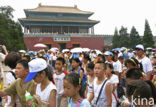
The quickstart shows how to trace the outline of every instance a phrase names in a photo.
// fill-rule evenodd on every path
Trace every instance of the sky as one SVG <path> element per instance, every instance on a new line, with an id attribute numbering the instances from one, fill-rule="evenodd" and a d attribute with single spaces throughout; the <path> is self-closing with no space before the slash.
<path id="1" fill-rule="evenodd" d="M 153 35 L 156 35 L 156 8 L 155 3 L 156 5 L 156 0 L 0 0 L 0 6 L 6 6 L 8 5 L 12 7 L 15 11 L 13 12 L 14 18 L 15 21 L 19 21 L 16 19 L 21 18 L 26 18 L 25 14 L 23 10 L 26 9 L 32 9 L 37 7 L 40 2 L 42 5 L 57 6 L 65 6 L 74 7 L 74 5 L 78 5 L 76 6 L 81 10 L 94 12 L 94 13 L 89 19 L 97 20 L 101 22 L 96 25 L 94 27 L 95 34 L 108 34 L 108 35 L 113 34 L 116 27 L 119 31 L 121 28 L 121 26 L 127 27 L 128 31 L 129 34 L 132 27 L 133 26 L 135 26 L 136 30 L 138 31 L 140 35 L 143 35 L 144 31 L 145 18 L 146 19 L 147 19 L 151 28 Z"/>

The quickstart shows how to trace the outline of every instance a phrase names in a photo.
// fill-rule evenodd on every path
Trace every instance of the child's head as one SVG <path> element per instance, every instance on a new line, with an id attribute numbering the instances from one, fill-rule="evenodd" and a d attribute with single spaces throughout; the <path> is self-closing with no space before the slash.
<path id="1" fill-rule="evenodd" d="M 151 84 L 153 83 L 149 83 L 149 80 L 148 82 L 140 80 L 133 80 L 135 81 L 130 81 L 132 82 L 128 83 L 126 91 L 127 96 L 130 102 L 134 102 L 132 103 L 136 106 L 134 107 L 151 107 L 148 105 L 153 104 L 154 104 L 155 101 L 153 100 L 156 98 L 155 94 L 156 90 L 155 87 L 151 87 Z M 153 88 L 155 89 L 152 89 Z"/>
<path id="2" fill-rule="evenodd" d="M 72 59 L 72 68 L 78 68 L 76 67 L 80 66 L 80 62 L 79 58 L 76 58 Z"/>
<path id="3" fill-rule="evenodd" d="M 83 62 L 86 63 L 89 61 L 91 61 L 91 60 L 88 54 L 84 54 L 83 58 Z"/>
<path id="4" fill-rule="evenodd" d="M 104 76 L 104 75 L 106 68 L 106 64 L 100 61 L 99 61 L 95 64 L 94 69 L 94 73 L 96 77 L 100 77 Z"/>
<path id="5" fill-rule="evenodd" d="M 21 57 L 19 53 L 15 52 L 10 52 L 12 53 L 9 53 L 6 57 L 4 61 L 5 65 L 9 66 L 12 70 L 13 69 L 16 67 L 17 61 L 21 59 Z"/>
<path id="6" fill-rule="evenodd" d="M 113 65 L 109 63 L 107 63 L 106 66 L 106 74 L 108 75 L 112 74 L 113 70 Z"/>
<path id="7" fill-rule="evenodd" d="M 69 97 L 73 97 L 78 94 L 82 97 L 84 97 L 83 92 L 82 81 L 80 77 L 77 73 L 72 73 L 74 72 L 70 73 L 64 78 L 64 94 Z"/>
<path id="8" fill-rule="evenodd" d="M 30 80 L 34 79 L 35 82 L 40 83 L 47 77 L 49 80 L 48 76 L 49 78 L 49 73 L 51 73 L 47 70 L 49 70 L 48 67 L 48 66 L 45 60 L 41 58 L 37 58 L 32 60 L 28 63 L 29 67 L 29 73 L 26 78 L 25 81 L 25 82 L 29 82 Z"/>
<path id="9" fill-rule="evenodd" d="M 143 79 L 143 75 L 140 69 L 134 68 L 130 69 L 129 69 L 126 74 L 126 82 L 128 83 L 133 80 L 137 80 L 141 79 L 142 80 Z"/>
<path id="10" fill-rule="evenodd" d="M 156 56 L 152 57 L 152 65 L 155 66 L 156 66 Z"/>
<path id="11" fill-rule="evenodd" d="M 94 75 L 94 64 L 95 63 L 91 62 L 87 64 L 86 69 L 87 73 L 86 71 L 87 75 L 93 76 L 91 75 Z"/>
<path id="12" fill-rule="evenodd" d="M 62 69 L 64 66 L 65 62 L 64 58 L 60 57 L 59 56 L 56 60 L 55 64 L 56 70 L 61 71 L 62 71 Z"/>
<path id="13" fill-rule="evenodd" d="M 26 60 L 21 60 L 17 61 L 17 63 L 15 73 L 16 77 L 19 78 L 23 79 L 27 77 L 25 76 L 27 76 L 29 72 L 28 61 Z"/>
<path id="14" fill-rule="evenodd" d="M 125 60 L 125 65 L 128 69 L 135 68 L 139 68 L 139 63 L 137 59 L 133 58 L 130 58 Z"/>
<path id="15" fill-rule="evenodd" d="M 110 51 L 106 51 L 104 54 L 107 61 L 112 61 L 113 55 L 114 54 Z"/>

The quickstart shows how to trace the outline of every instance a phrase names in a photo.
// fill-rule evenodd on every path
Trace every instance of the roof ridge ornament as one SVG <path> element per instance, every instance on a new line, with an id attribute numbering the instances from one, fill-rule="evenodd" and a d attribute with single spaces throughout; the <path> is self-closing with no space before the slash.
<path id="1" fill-rule="evenodd" d="M 38 7 L 41 7 L 43 5 L 40 3 L 39 2 Z"/>
<path id="2" fill-rule="evenodd" d="M 77 9 L 77 5 L 73 5 L 75 6 L 73 7 Z"/>

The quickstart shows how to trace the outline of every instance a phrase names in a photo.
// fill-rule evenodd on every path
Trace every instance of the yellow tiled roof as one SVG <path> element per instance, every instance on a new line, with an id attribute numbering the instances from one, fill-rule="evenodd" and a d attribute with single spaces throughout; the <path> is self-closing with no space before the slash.
<path id="1" fill-rule="evenodd" d="M 19 20 L 26 21 L 45 21 L 58 22 L 76 22 L 89 23 L 99 23 L 99 21 L 86 19 L 68 19 L 54 18 L 19 18 Z"/>
<path id="2" fill-rule="evenodd" d="M 83 14 L 93 14 L 93 12 L 85 11 L 81 11 L 83 10 L 78 9 L 76 5 L 74 7 L 70 7 L 58 6 L 44 6 L 40 4 L 39 5 L 37 8 L 33 9 L 25 9 L 25 11 L 40 12 L 49 12 L 64 13 L 68 13 Z"/>

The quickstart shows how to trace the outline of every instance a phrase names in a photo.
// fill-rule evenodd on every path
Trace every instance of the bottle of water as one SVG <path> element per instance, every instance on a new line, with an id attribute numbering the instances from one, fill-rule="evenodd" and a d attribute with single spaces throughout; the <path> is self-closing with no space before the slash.
<path id="1" fill-rule="evenodd" d="M 31 100 L 33 99 L 33 95 L 32 97 L 30 93 L 26 91 L 25 95 L 26 101 Z M 35 107 L 35 103 L 33 102 L 31 107 Z"/>

